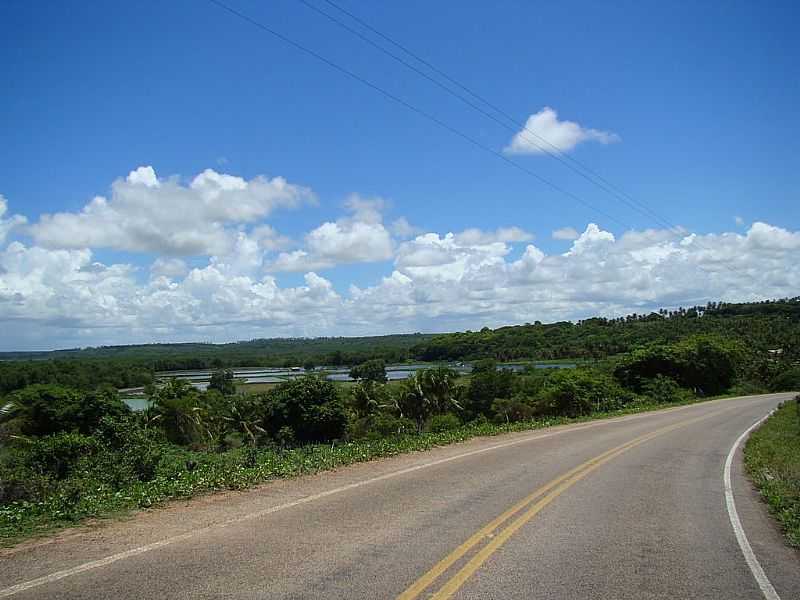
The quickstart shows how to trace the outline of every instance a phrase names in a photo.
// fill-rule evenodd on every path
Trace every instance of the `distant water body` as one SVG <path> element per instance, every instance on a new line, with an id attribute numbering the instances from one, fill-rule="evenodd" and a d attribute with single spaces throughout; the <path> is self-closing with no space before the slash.
<path id="1" fill-rule="evenodd" d="M 284 382 L 307 373 L 301 369 L 275 368 L 233 368 L 234 378 L 238 383 L 277 383 Z M 199 389 L 206 389 L 214 370 L 184 370 L 178 371 L 159 372 L 157 376 L 163 378 L 177 378 L 186 380 Z M 431 364 L 400 364 L 386 366 L 387 380 L 401 380 L 409 378 L 418 370 L 430 368 Z M 521 373 L 526 367 L 531 366 L 537 369 L 574 368 L 575 363 L 505 363 L 497 366 L 498 370 L 510 370 Z M 327 380 L 336 381 L 354 381 L 349 375 L 349 368 L 333 367 L 316 367 L 313 372 L 325 372 Z M 468 374 L 472 369 L 472 365 L 467 363 L 450 363 L 449 367 L 463 374 Z"/>
<path id="2" fill-rule="evenodd" d="M 301 369 L 275 368 L 233 368 L 234 380 L 240 384 L 282 383 L 309 373 Z M 181 370 L 156 373 L 157 377 L 164 379 L 171 378 L 183 379 L 202 392 L 207 389 L 214 370 Z M 405 380 L 421 369 L 431 368 L 432 364 L 402 364 L 386 366 L 387 379 L 391 381 Z M 497 370 L 510 370 L 520 373 L 530 366 L 537 369 L 551 369 L 576 368 L 576 363 L 505 363 L 497 366 Z M 331 367 L 318 367 L 310 372 L 324 373 L 327 380 L 341 382 L 354 381 L 349 375 L 349 368 Z M 137 411 L 144 410 L 149 404 L 148 399 L 143 397 L 132 397 L 123 399 L 131 409 Z M 472 370 L 472 365 L 468 363 L 453 363 L 446 365 L 462 374 L 469 374 Z"/>

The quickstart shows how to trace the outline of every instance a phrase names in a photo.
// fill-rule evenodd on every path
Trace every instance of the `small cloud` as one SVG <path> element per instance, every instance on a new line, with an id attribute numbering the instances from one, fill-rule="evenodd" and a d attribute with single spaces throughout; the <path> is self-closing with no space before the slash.
<path id="1" fill-rule="evenodd" d="M 559 240 L 566 240 L 570 241 L 575 240 L 579 237 L 579 233 L 575 229 L 571 227 L 564 227 L 554 230 L 552 233 L 552 238 Z"/>
<path id="2" fill-rule="evenodd" d="M 228 164 L 229 163 L 229 159 L 228 158 L 224 156 L 219 156 L 221 157 L 217 157 L 216 162 L 219 166 L 224 166 Z"/>
<path id="3" fill-rule="evenodd" d="M 287 182 L 284 178 L 258 176 L 250 180 L 208 169 L 195 176 L 187 186 L 176 177 L 160 179 L 152 166 L 142 166 L 131 171 L 125 179 L 118 179 L 112 184 L 110 197 L 96 196 L 79 211 L 44 214 L 27 230 L 37 245 L 55 249 L 108 248 L 132 252 L 145 252 L 176 257 L 181 256 L 220 255 L 228 253 L 236 244 L 238 230 L 251 224 L 255 227 L 277 208 L 293 208 L 316 201 L 313 192 L 307 188 Z"/>
<path id="4" fill-rule="evenodd" d="M 743 226 L 744 224 L 744 220 L 740 215 L 739 217 L 738 215 L 734 217 L 734 220 L 737 226 Z"/>
<path id="5" fill-rule="evenodd" d="M 587 141 L 594 141 L 605 144 L 618 142 L 622 140 L 616 133 L 589 128 L 585 128 L 577 123 L 570 121 L 559 121 L 557 112 L 549 107 L 545 107 L 540 111 L 530 116 L 522 130 L 515 134 L 510 143 L 503 151 L 509 154 L 537 154 L 555 151 L 560 152 L 568 152 L 581 143 Z"/>
<path id="6" fill-rule="evenodd" d="M 273 271 L 306 271 L 327 269 L 341 264 L 377 262 L 393 258 L 394 244 L 389 231 L 382 223 L 382 212 L 387 204 L 382 198 L 365 198 L 353 193 L 344 204 L 351 214 L 334 222 L 325 222 L 310 232 L 305 237 L 305 247 L 291 252 L 281 252 L 268 268 Z"/>

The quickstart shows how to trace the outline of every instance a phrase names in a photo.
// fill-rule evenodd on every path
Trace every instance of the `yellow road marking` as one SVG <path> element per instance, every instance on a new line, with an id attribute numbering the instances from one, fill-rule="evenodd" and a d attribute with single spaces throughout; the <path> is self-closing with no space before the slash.
<path id="1" fill-rule="evenodd" d="M 467 553 L 471 548 L 482 541 L 497 528 L 540 496 L 546 493 L 563 481 L 574 475 L 591 463 L 615 451 L 618 448 L 612 448 L 606 452 L 576 467 L 537 489 L 519 502 L 488 523 L 465 541 L 450 554 L 438 563 L 400 595 L 396 600 L 413 600 L 451 566 Z"/>
<path id="2" fill-rule="evenodd" d="M 430 598 L 437 600 L 444 600 L 451 597 L 477 569 L 519 529 L 562 493 L 596 469 L 630 449 L 667 432 L 720 414 L 733 409 L 729 408 L 711 414 L 679 422 L 642 435 L 600 454 L 563 474 L 537 489 L 525 498 L 485 525 L 416 581 L 399 596 L 396 600 L 414 600 L 449 568 L 503 524 L 539 498 L 528 510 L 495 536 L 435 594 Z"/>

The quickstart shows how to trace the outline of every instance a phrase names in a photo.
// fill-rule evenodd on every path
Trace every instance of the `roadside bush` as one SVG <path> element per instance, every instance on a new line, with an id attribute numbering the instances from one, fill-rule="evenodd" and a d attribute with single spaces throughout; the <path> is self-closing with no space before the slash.
<path id="1" fill-rule="evenodd" d="M 122 416 L 131 412 L 119 398 L 114 390 L 107 389 L 84 393 L 63 386 L 36 384 L 12 393 L 6 398 L 4 420 L 9 421 L 9 429 L 25 436 L 45 436 L 62 432 L 76 432 L 89 435 L 103 416 Z"/>
<path id="2" fill-rule="evenodd" d="M 388 437 L 407 434 L 415 431 L 415 424 L 412 420 L 385 413 L 379 413 L 374 417 L 373 424 L 373 430 L 381 437 Z"/>
<path id="3" fill-rule="evenodd" d="M 493 414 L 492 405 L 497 398 L 510 398 L 514 391 L 515 375 L 511 370 L 497 370 L 495 360 L 488 359 L 480 361 L 474 366 L 464 401 L 465 420 L 472 420 L 480 415 L 489 416 Z"/>
<path id="4" fill-rule="evenodd" d="M 335 385 L 331 382 L 312 375 L 307 375 L 279 385 L 260 397 L 262 404 L 264 429 L 277 441 L 284 441 L 291 439 L 293 443 L 309 443 L 325 441 L 341 438 L 346 430 L 347 422 L 347 412 Z"/>
<path id="5" fill-rule="evenodd" d="M 611 377 L 603 373 L 587 369 L 562 369 L 550 375 L 546 382 L 536 408 L 537 414 L 559 416 L 575 417 L 588 415 L 594 412 L 605 412 L 621 408 L 633 399 L 633 395 L 620 387 Z"/>
<path id="6" fill-rule="evenodd" d="M 765 384 L 759 381 L 747 380 L 735 383 L 727 392 L 736 396 L 742 396 L 762 394 L 770 391 Z"/>
<path id="7" fill-rule="evenodd" d="M 30 472 L 57 480 L 65 479 L 73 473 L 78 467 L 80 462 L 93 455 L 98 451 L 100 445 L 96 438 L 78 433 L 61 432 L 57 434 L 36 439 L 21 443 L 12 454 L 19 466 Z"/>
<path id="8" fill-rule="evenodd" d="M 644 383 L 642 387 L 642 392 L 654 402 L 660 404 L 665 404 L 688 400 L 692 397 L 692 393 L 688 390 L 681 388 L 679 384 L 674 380 L 666 376 L 658 375 Z"/>
<path id="9" fill-rule="evenodd" d="M 384 412 L 378 412 L 354 421 L 352 423 L 349 430 L 349 437 L 352 439 L 363 439 L 376 440 L 411 433 L 416 431 L 416 426 L 413 421 Z"/>
<path id="10" fill-rule="evenodd" d="M 157 469 L 164 453 L 165 440 L 163 435 L 158 429 L 146 429 L 133 415 L 119 418 L 104 417 L 95 432 L 95 437 L 104 444 L 106 454 L 110 455 L 116 464 L 117 468 L 121 467 L 130 473 L 139 481 L 151 481 L 156 475 Z"/>
<path id="11" fill-rule="evenodd" d="M 800 390 L 800 367 L 792 367 L 780 373 L 771 380 L 769 386 L 771 391 L 775 392 L 786 391 L 795 391 Z"/>
<path id="12" fill-rule="evenodd" d="M 461 421 L 458 416 L 451 413 L 445 413 L 447 414 L 435 415 L 427 422 L 427 428 L 430 433 L 440 433 L 457 429 L 461 426 Z"/>
<path id="13" fill-rule="evenodd" d="M 691 337 L 675 344 L 667 345 L 654 345 L 634 350 L 623 358 L 614 371 L 615 378 L 626 388 L 641 393 L 648 382 L 660 375 L 674 380 L 682 387 L 694 390 L 701 395 L 714 395 L 722 393 L 732 385 L 737 371 L 737 366 L 741 361 L 742 351 L 735 342 L 714 336 L 706 335 Z"/>
<path id="14" fill-rule="evenodd" d="M 536 413 L 535 400 L 521 393 L 517 393 L 511 399 L 496 399 L 492 405 L 492 411 L 495 421 L 499 423 L 504 423 L 524 421 L 532 419 Z"/>

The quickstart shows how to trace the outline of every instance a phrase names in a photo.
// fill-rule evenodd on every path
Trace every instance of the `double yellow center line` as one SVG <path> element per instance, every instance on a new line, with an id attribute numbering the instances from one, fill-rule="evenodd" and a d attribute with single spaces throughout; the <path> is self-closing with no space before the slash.
<path id="1" fill-rule="evenodd" d="M 502 546 L 521 528 L 556 498 L 576 483 L 601 466 L 629 450 L 654 438 L 674 430 L 718 415 L 733 409 L 729 408 L 703 416 L 682 421 L 644 434 L 599 455 L 568 471 L 537 489 L 525 498 L 511 507 L 477 531 L 398 596 L 397 600 L 414 600 L 456 563 L 482 542 L 489 541 L 468 561 L 434 594 L 429 597 L 433 600 L 444 600 L 449 598 Z M 495 533 L 500 527 L 524 510 L 524 512 L 508 524 L 500 531 Z"/>

